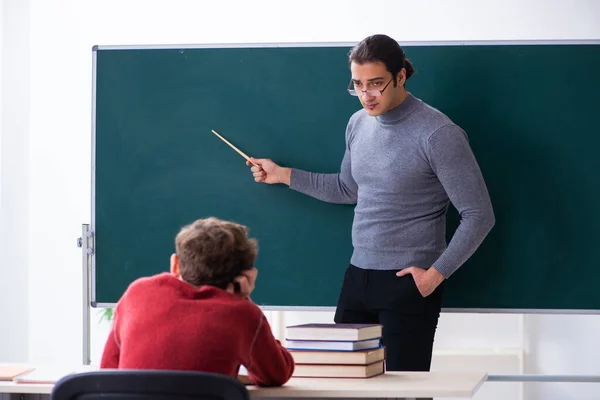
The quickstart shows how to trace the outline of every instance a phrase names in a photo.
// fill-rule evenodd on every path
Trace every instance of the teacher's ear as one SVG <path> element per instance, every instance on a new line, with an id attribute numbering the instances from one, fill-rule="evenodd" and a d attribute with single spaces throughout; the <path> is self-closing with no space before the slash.
<path id="1" fill-rule="evenodd" d="M 171 274 L 180 279 L 181 277 L 179 266 L 179 258 L 177 254 L 173 253 L 170 258 L 170 270 Z"/>

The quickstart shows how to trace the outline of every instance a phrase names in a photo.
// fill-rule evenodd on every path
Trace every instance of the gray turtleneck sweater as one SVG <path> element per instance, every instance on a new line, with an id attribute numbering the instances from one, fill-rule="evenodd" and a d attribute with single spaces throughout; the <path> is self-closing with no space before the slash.
<path id="1" fill-rule="evenodd" d="M 447 278 L 458 269 L 477 249 L 495 222 L 492 206 L 482 174 L 468 143 L 466 133 L 442 113 L 409 94 L 399 106 L 378 117 L 371 117 L 363 110 L 356 112 L 349 120 L 346 131 L 346 148 L 339 173 L 333 174 L 314 173 L 291 169 L 290 188 L 324 201 L 345 204 L 356 204 L 352 231 L 353 253 L 350 263 L 360 268 L 384 270 L 401 269 L 411 266 L 426 268 L 433 266 Z M 460 214 L 461 222 L 450 242 L 446 243 L 446 211 L 451 201 Z"/>

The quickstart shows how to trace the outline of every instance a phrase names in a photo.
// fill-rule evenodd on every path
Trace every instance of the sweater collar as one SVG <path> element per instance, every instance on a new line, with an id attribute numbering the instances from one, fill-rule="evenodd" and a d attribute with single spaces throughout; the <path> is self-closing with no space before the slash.
<path id="1" fill-rule="evenodd" d="M 396 107 L 390 110 L 383 114 L 376 117 L 377 121 L 382 124 L 392 124 L 400 121 L 406 118 L 416 110 L 420 103 L 421 102 L 410 93 L 408 95 L 402 103 Z"/>
<path id="2" fill-rule="evenodd" d="M 209 294 L 212 296 L 217 296 L 222 297 L 233 296 L 238 297 L 226 291 L 215 286 L 209 285 L 201 285 L 197 287 L 183 280 L 178 278 L 172 274 L 168 272 L 164 272 L 159 274 L 160 279 L 162 279 L 164 283 L 172 286 L 176 288 L 189 297 L 193 297 L 198 295 Z"/>

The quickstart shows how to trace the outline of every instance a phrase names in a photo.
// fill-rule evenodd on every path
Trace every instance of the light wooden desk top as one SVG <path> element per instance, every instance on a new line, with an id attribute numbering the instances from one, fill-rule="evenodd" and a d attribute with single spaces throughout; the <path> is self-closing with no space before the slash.
<path id="1" fill-rule="evenodd" d="M 338 378 L 325 379 L 321 378 L 293 378 L 282 387 L 266 388 L 260 388 L 253 386 L 247 386 L 252 397 L 286 397 L 361 398 L 443 397 L 472 397 L 488 377 L 486 373 L 408 372 L 387 372 L 382 375 L 366 379 Z"/>
<path id="2" fill-rule="evenodd" d="M 6 393 L 29 394 L 50 394 L 54 386 L 53 384 L 34 384 L 16 383 L 9 381 L 0 381 L 0 393 Z"/>
<path id="3" fill-rule="evenodd" d="M 334 379 L 312 378 L 293 378 L 282 387 L 263 388 L 254 386 L 247 386 L 251 397 L 277 397 L 296 398 L 300 397 L 345 398 L 382 398 L 423 397 L 472 397 L 488 377 L 486 373 L 411 372 L 387 372 L 383 375 L 367 379 L 338 378 Z M 0 393 L 14 393 L 51 394 L 53 384 L 33 384 L 6 382 L 0 382 Z"/>

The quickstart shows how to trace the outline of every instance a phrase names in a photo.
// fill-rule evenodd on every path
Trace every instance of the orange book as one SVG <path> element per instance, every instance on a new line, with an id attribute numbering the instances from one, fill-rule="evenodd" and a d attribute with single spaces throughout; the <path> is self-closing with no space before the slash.
<path id="1" fill-rule="evenodd" d="M 355 351 L 354 352 L 344 351 L 329 351 L 293 350 L 288 350 L 293 357 L 296 364 L 310 364 L 355 365 L 368 365 L 385 359 L 385 351 L 383 346 L 376 349 Z"/>
<path id="2" fill-rule="evenodd" d="M 0 381 L 11 381 L 18 376 L 23 374 L 32 370 L 32 368 L 21 366 L 0 366 Z"/>

